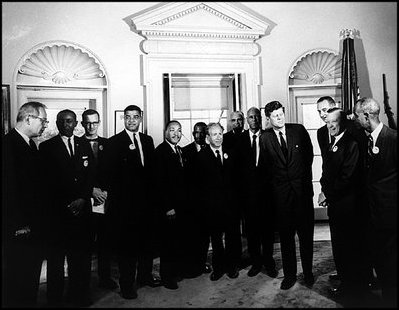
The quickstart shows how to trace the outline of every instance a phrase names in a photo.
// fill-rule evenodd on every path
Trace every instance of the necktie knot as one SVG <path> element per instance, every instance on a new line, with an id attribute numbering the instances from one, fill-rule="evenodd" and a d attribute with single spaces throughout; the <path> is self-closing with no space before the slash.
<path id="1" fill-rule="evenodd" d="M 71 142 L 71 137 L 69 137 L 68 140 L 68 147 L 71 158 L 72 157 L 74 156 L 73 149 Z"/>
<path id="2" fill-rule="evenodd" d="M 179 161 L 182 167 L 183 167 L 183 161 L 180 149 L 178 145 L 175 145 L 175 151 L 179 158 Z"/>
<path id="3" fill-rule="evenodd" d="M 37 150 L 37 147 L 35 143 L 32 139 L 29 139 L 29 144 L 31 148 L 31 149 L 36 150 Z"/>
<path id="4" fill-rule="evenodd" d="M 288 151 L 285 139 L 284 140 L 283 134 L 280 130 L 279 133 L 281 149 L 285 158 L 287 159 Z"/>
<path id="5" fill-rule="evenodd" d="M 223 163 L 222 162 L 221 155 L 219 150 L 215 150 L 217 159 L 218 159 L 218 162 L 221 166 Z"/>

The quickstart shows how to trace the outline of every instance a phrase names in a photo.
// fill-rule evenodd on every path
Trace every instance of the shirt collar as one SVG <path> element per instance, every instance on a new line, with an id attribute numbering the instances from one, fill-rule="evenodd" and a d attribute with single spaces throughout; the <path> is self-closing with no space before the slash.
<path id="1" fill-rule="evenodd" d="M 30 138 L 25 134 L 16 128 L 15 129 L 22 137 L 27 143 L 29 146 L 29 142 Z"/>
<path id="2" fill-rule="evenodd" d="M 167 140 L 166 139 L 164 140 L 168 143 L 166 144 L 169 144 L 173 151 L 174 152 L 176 152 L 175 147 L 175 145 L 174 145 Z M 177 147 L 177 144 L 176 145 Z"/>
<path id="3" fill-rule="evenodd" d="M 282 128 L 278 129 L 273 128 L 274 131 L 277 136 L 278 138 L 279 136 L 279 132 L 282 132 L 284 137 L 285 135 L 286 137 L 286 130 L 284 125 Z"/>
<path id="4" fill-rule="evenodd" d="M 260 129 L 255 133 L 254 133 L 250 130 L 248 130 L 249 135 L 252 140 L 252 136 L 255 135 L 258 137 L 260 136 Z"/>
<path id="5" fill-rule="evenodd" d="M 339 134 L 340 135 L 335 136 L 334 145 L 334 147 L 337 143 L 342 137 L 346 131 L 346 128 L 344 131 Z"/>
<path id="6" fill-rule="evenodd" d="M 216 151 L 217 150 L 219 150 L 221 157 L 223 154 L 223 152 L 222 147 L 218 148 L 218 149 L 213 147 L 211 144 L 210 147 L 215 155 L 216 156 L 217 156 Z"/>
<path id="7" fill-rule="evenodd" d="M 61 135 L 60 135 L 64 142 L 67 142 L 69 138 L 70 138 L 72 145 L 74 142 L 74 135 L 73 135 L 70 137 L 65 136 Z"/>
<path id="8" fill-rule="evenodd" d="M 376 139 L 377 141 L 378 136 L 380 133 L 383 127 L 383 123 L 381 121 L 379 124 L 371 134 L 371 137 L 372 135 L 374 146 L 375 144 Z"/>

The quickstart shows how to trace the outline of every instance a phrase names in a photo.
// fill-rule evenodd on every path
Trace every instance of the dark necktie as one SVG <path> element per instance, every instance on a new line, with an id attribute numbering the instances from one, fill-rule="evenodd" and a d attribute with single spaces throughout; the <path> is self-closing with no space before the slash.
<path id="1" fill-rule="evenodd" d="M 73 157 L 74 155 L 72 146 L 71 142 L 71 138 L 69 136 L 68 141 L 68 147 L 70 152 L 70 156 Z"/>
<path id="2" fill-rule="evenodd" d="M 36 151 L 37 149 L 37 147 L 35 143 L 32 139 L 29 139 L 29 144 L 31 148 L 31 149 Z"/>
<path id="3" fill-rule="evenodd" d="M 133 140 L 135 147 L 136 150 L 141 164 L 143 167 L 143 164 L 141 160 L 141 156 L 139 147 L 138 142 L 136 138 L 136 134 L 134 132 L 133 134 Z"/>
<path id="4" fill-rule="evenodd" d="M 280 130 L 279 134 L 280 138 L 281 149 L 286 159 L 287 159 L 288 151 L 286 143 L 283 136 L 283 134 Z"/>
<path id="5" fill-rule="evenodd" d="M 329 150 L 331 151 L 334 145 L 335 141 L 335 136 L 330 136 L 331 142 L 330 140 Z"/>
<path id="6" fill-rule="evenodd" d="M 217 156 L 216 156 L 219 164 L 222 168 L 223 165 L 221 157 L 220 152 L 219 150 L 214 151 L 216 152 Z"/>
<path id="7" fill-rule="evenodd" d="M 256 148 L 257 150 L 256 139 L 257 137 L 255 133 L 252 137 L 252 147 L 251 145 L 252 150 L 252 154 L 255 165 L 256 167 L 256 153 L 257 155 Z"/>
<path id="8" fill-rule="evenodd" d="M 367 159 L 366 163 L 367 167 L 370 167 L 371 162 L 373 155 L 373 151 L 372 153 L 373 147 L 373 138 L 370 134 L 368 137 L 368 144 L 367 151 L 368 149 Z"/>
<path id="9" fill-rule="evenodd" d="M 175 146 L 175 151 L 179 158 L 179 161 L 182 167 L 183 167 L 183 162 L 181 153 L 179 148 L 176 144 Z"/>
<path id="10" fill-rule="evenodd" d="M 91 139 L 93 140 L 89 140 L 91 147 L 93 151 L 93 154 L 96 161 L 98 157 L 98 140 L 96 139 Z"/>

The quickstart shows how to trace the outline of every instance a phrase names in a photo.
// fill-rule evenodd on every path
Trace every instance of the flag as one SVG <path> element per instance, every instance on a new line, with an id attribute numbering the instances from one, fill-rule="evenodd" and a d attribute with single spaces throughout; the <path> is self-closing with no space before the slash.
<path id="1" fill-rule="evenodd" d="M 341 35 L 345 38 L 343 40 L 342 57 L 341 78 L 341 87 L 342 85 L 341 94 L 341 108 L 349 115 L 353 113 L 353 108 L 356 102 L 360 97 L 357 74 L 356 61 L 354 46 L 354 31 L 345 29 L 341 31 Z"/>

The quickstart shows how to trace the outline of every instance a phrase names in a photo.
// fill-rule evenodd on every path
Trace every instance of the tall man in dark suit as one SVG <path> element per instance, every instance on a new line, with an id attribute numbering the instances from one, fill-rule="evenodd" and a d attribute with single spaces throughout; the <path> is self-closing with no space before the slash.
<path id="1" fill-rule="evenodd" d="M 185 159 L 178 144 L 182 136 L 181 125 L 177 120 L 171 120 L 166 124 L 165 131 L 165 140 L 155 149 L 155 155 L 154 176 L 156 180 L 156 190 L 158 198 L 157 202 L 160 225 L 161 244 L 160 261 L 160 274 L 164 287 L 173 290 L 178 288 L 177 282 L 182 270 L 186 270 L 186 256 L 185 249 L 187 245 L 183 243 L 183 235 L 187 233 L 182 230 L 184 221 L 186 217 L 186 187 L 185 170 L 184 172 Z"/>
<path id="2" fill-rule="evenodd" d="M 35 307 L 43 257 L 43 234 L 44 212 L 42 199 L 45 194 L 43 188 L 45 180 L 42 174 L 44 164 L 37 149 L 36 145 L 32 139 L 41 135 L 47 126 L 46 106 L 38 102 L 28 102 L 21 106 L 18 112 L 16 127 L 3 137 L 3 154 L 2 171 L 3 175 L 2 190 L 2 271 L 2 307 Z"/>
<path id="3" fill-rule="evenodd" d="M 198 153 L 196 165 L 197 183 L 198 190 L 203 194 L 199 197 L 201 208 L 200 220 L 204 223 L 203 228 L 208 235 L 210 235 L 212 246 L 212 265 L 213 271 L 210 276 L 211 281 L 219 280 L 226 271 L 229 278 L 237 278 L 239 275 L 239 264 L 242 250 L 241 239 L 239 228 L 239 215 L 237 203 L 233 198 L 234 191 L 232 184 L 234 177 L 234 164 L 233 153 L 223 147 L 223 127 L 218 123 L 210 123 L 207 127 L 207 138 L 209 142 L 209 146 L 205 148 Z M 223 245 L 223 235 L 226 242 Z"/>
<path id="4" fill-rule="evenodd" d="M 108 212 L 114 245 L 114 250 L 116 251 L 120 275 L 119 282 L 122 297 L 126 299 L 137 299 L 137 285 L 148 285 L 153 287 L 161 285 L 159 279 L 154 278 L 152 274 L 153 260 L 152 246 L 153 240 L 154 212 L 150 197 L 151 185 L 151 175 L 154 151 L 153 138 L 138 131 L 142 120 L 142 111 L 137 105 L 128 105 L 124 111 L 124 123 L 125 129 L 109 139 L 103 162 L 103 166 L 100 170 L 104 175 L 105 184 L 104 188 L 108 193 L 105 212 Z M 136 266 L 137 268 L 137 281 L 136 278 Z"/>
<path id="5" fill-rule="evenodd" d="M 322 176 L 320 181 L 322 190 L 319 196 L 318 204 L 328 207 L 328 213 L 331 235 L 331 240 L 335 265 L 341 281 L 340 288 L 344 297 L 349 303 L 362 301 L 368 289 L 367 284 L 368 278 L 362 268 L 365 264 L 364 250 L 359 240 L 364 237 L 364 222 L 355 220 L 363 206 L 360 202 L 361 191 L 360 172 L 361 165 L 358 144 L 348 131 L 346 125 L 348 121 L 345 112 L 338 108 L 333 108 L 328 110 L 326 121 L 331 141 L 323 159 L 323 166 Z"/>
<path id="6" fill-rule="evenodd" d="M 397 307 L 397 131 L 386 126 L 379 119 L 380 106 L 378 102 L 371 98 L 361 98 L 356 103 L 354 111 L 356 121 L 369 133 L 368 138 L 367 154 L 365 162 L 367 174 L 366 179 L 368 204 L 371 215 L 371 224 L 373 251 L 375 259 L 377 277 L 381 284 L 384 306 L 389 307 Z"/>
<path id="7" fill-rule="evenodd" d="M 185 276 L 189 278 L 200 276 L 203 273 L 211 273 L 211 268 L 207 261 L 208 252 L 210 240 L 208 234 L 201 234 L 203 223 L 199 220 L 198 216 L 201 206 L 198 201 L 198 196 L 205 194 L 199 191 L 195 185 L 197 176 L 195 173 L 195 169 L 196 157 L 200 150 L 206 147 L 206 129 L 207 125 L 203 122 L 197 122 L 194 126 L 192 134 L 194 138 L 193 142 L 182 148 L 183 154 L 186 160 L 185 168 L 186 172 L 188 188 L 188 198 L 189 202 L 187 206 L 188 212 L 187 229 L 190 229 L 190 234 L 187 234 L 190 239 L 187 245 L 190 247 L 190 253 L 188 271 Z"/>
<path id="8" fill-rule="evenodd" d="M 111 239 L 107 227 L 108 214 L 105 214 L 104 209 L 104 204 L 107 198 L 107 191 L 103 190 L 104 184 L 104 180 L 101 179 L 101 174 L 99 170 L 102 162 L 104 159 L 104 152 L 107 145 L 107 139 L 103 137 L 98 136 L 98 127 L 100 123 L 100 117 L 98 111 L 91 109 L 86 109 L 82 115 L 82 121 L 81 123 L 85 131 L 84 137 L 89 143 L 92 149 L 93 155 L 93 189 L 92 193 L 93 205 L 93 232 L 95 239 L 98 265 L 99 285 L 101 287 L 109 289 L 114 289 L 118 287 L 116 283 L 111 277 L 111 256 L 110 245 Z"/>
<path id="9" fill-rule="evenodd" d="M 312 270 L 313 248 L 314 219 L 312 175 L 313 149 L 309 135 L 302 124 L 285 124 L 284 108 L 279 101 L 272 101 L 265 105 L 265 115 L 272 127 L 266 130 L 260 138 L 261 154 L 260 163 L 271 188 L 276 217 L 276 224 L 279 231 L 284 275 L 284 279 L 281 284 L 281 289 L 289 289 L 295 284 L 297 277 L 297 266 L 296 257 L 295 234 L 298 233 L 301 259 L 305 282 L 310 287 L 314 282 Z"/>
<path id="10" fill-rule="evenodd" d="M 231 113 L 231 117 L 230 121 L 232 126 L 232 129 L 223 135 L 223 143 L 224 147 L 230 150 L 234 148 L 238 139 L 239 135 L 243 132 L 244 128 L 244 116 L 243 112 L 239 111 L 234 111 Z"/>
<path id="11" fill-rule="evenodd" d="M 56 123 L 60 134 L 40 144 L 40 150 L 47 164 L 47 178 L 49 186 L 48 191 L 51 198 L 48 213 L 49 217 L 47 231 L 48 242 L 47 265 L 47 297 L 49 302 L 58 305 L 62 302 L 64 285 L 64 260 L 66 255 L 68 266 L 68 283 L 67 300 L 75 306 L 89 306 L 92 302 L 90 297 L 91 251 L 92 241 L 90 228 L 91 214 L 91 204 L 90 199 L 92 188 L 90 171 L 92 162 L 92 155 L 90 146 L 84 139 L 72 134 L 77 124 L 76 115 L 72 110 L 63 110 L 58 113 Z"/>
<path id="12" fill-rule="evenodd" d="M 236 146 L 237 158 L 236 164 L 238 168 L 240 180 L 247 180 L 243 182 L 242 193 L 242 200 L 240 204 L 243 208 L 242 212 L 244 216 L 246 225 L 245 224 L 248 246 L 248 250 L 250 257 L 252 266 L 247 275 L 252 277 L 258 274 L 262 270 L 262 266 L 265 266 L 267 274 L 272 277 L 276 277 L 277 273 L 273 257 L 274 237 L 274 218 L 272 210 L 272 204 L 264 201 L 263 197 L 267 188 L 265 184 L 258 164 L 260 152 L 259 141 L 260 136 L 263 132 L 262 127 L 261 114 L 259 109 L 255 107 L 251 107 L 247 112 L 247 121 L 249 129 L 244 131 L 239 138 Z"/>

